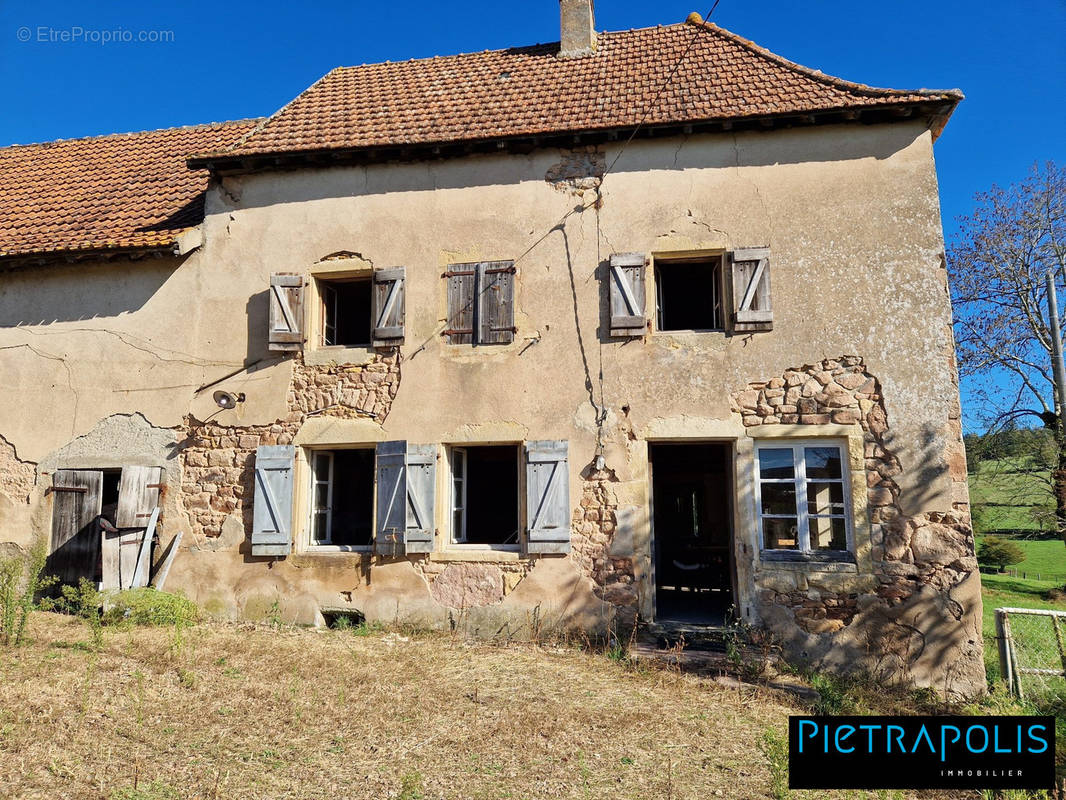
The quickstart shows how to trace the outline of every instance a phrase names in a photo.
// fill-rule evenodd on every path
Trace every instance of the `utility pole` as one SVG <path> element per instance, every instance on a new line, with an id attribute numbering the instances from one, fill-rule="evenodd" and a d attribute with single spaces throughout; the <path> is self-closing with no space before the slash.
<path id="1" fill-rule="evenodd" d="M 1054 271 L 1049 270 L 1046 276 L 1049 320 L 1052 342 L 1052 356 L 1058 415 L 1060 428 L 1066 427 L 1063 423 L 1066 419 L 1066 366 L 1064 366 L 1062 343 L 1056 292 Z"/>
<path id="2" fill-rule="evenodd" d="M 1046 280 L 1052 361 L 1055 386 L 1057 419 L 1054 434 L 1058 451 L 1057 467 L 1053 472 L 1052 480 L 1056 503 L 1056 520 L 1059 533 L 1066 543 L 1066 423 L 1066 367 L 1064 363 L 1054 271 L 1049 269 Z"/>

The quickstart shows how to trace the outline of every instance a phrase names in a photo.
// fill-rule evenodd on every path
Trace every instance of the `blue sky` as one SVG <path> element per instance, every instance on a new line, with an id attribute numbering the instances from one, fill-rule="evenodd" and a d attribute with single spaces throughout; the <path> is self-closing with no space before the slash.
<path id="1" fill-rule="evenodd" d="M 95 4 L 45 2 L 0 4 L 0 108 L 0 145 L 269 115 L 334 66 L 410 58 L 552 41 L 558 39 L 558 0 L 446 3 L 411 0 L 402 3 L 233 1 L 168 3 L 121 0 Z M 1066 148 L 1066 12 L 1065 0 L 1015 0 L 1011 2 L 902 0 L 892 3 L 721 0 L 713 19 L 721 25 L 808 67 L 873 85 L 900 88 L 961 88 L 967 95 L 936 146 L 946 235 L 952 236 L 955 216 L 969 212 L 974 192 L 1021 178 L 1035 160 L 1064 159 Z M 613 30 L 679 22 L 693 9 L 705 14 L 711 2 L 675 1 L 599 0 L 596 9 L 598 29 Z M 38 41 L 78 28 L 84 31 L 167 32 L 165 42 Z"/>

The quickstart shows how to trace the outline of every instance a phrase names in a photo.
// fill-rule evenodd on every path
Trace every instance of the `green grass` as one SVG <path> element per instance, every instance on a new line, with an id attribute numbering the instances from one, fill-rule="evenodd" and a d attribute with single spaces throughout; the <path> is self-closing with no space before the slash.
<path id="1" fill-rule="evenodd" d="M 1027 573 L 1026 578 L 1042 584 L 1049 584 L 1046 588 L 1066 583 L 1066 545 L 1059 539 L 1035 540 L 1022 539 L 1011 537 L 1011 540 L 1025 551 L 1026 557 L 1023 562 L 1010 566 L 1009 570 Z M 977 538 L 979 545 L 981 537 Z M 1038 580 L 1035 575 L 1041 576 Z"/>
<path id="2" fill-rule="evenodd" d="M 975 517 L 975 526 L 979 534 L 999 530 L 1014 530 L 1038 533 L 1041 527 L 1034 515 L 1034 510 L 1050 511 L 1053 507 L 1052 497 L 1048 485 L 1050 474 L 1048 470 L 1039 470 L 1029 465 L 1022 459 L 1002 459 L 977 462 L 976 470 L 969 475 L 970 495 Z"/>
<path id="3" fill-rule="evenodd" d="M 987 672 L 991 679 L 999 679 L 999 658 L 995 637 L 995 609 L 1005 607 L 1048 609 L 1066 611 L 1066 603 L 1049 601 L 1044 598 L 1045 592 L 1057 584 L 1050 582 L 1040 582 L 1011 577 L 1006 575 L 981 574 L 983 603 L 982 628 Z"/>

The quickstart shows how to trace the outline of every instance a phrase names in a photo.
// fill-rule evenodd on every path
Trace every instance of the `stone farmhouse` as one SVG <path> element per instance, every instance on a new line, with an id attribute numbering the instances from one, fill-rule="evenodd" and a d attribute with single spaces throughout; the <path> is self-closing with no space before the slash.
<path id="1" fill-rule="evenodd" d="M 83 577 L 109 588 L 143 583 L 167 564 L 166 589 L 183 591 L 213 615 L 318 624 L 338 614 L 504 638 L 578 630 L 598 635 L 638 623 L 716 627 L 731 617 L 769 629 L 792 658 L 825 670 L 858 670 L 959 695 L 982 691 L 980 580 L 974 556 L 933 146 L 962 95 L 957 91 L 875 89 L 804 68 L 699 18 L 639 31 L 595 32 L 591 0 L 561 0 L 561 43 L 335 69 L 268 118 L 0 148 L 0 535 L 11 553 L 47 537 L 51 571 L 70 582 Z"/>

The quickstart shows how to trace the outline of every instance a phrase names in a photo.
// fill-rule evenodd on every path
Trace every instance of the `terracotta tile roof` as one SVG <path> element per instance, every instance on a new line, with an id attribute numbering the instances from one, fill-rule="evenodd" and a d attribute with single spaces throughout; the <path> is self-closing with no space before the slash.
<path id="1" fill-rule="evenodd" d="M 190 170 L 185 162 L 189 154 L 203 149 L 225 147 L 253 128 L 260 120 L 233 122 L 22 145 L 0 148 L 0 259 L 39 254 L 158 248 L 170 247 L 182 232 L 199 224 L 204 218 L 204 195 L 208 180 L 207 170 Z"/>
<path id="2" fill-rule="evenodd" d="M 193 159 L 194 164 L 218 157 L 445 143 L 630 127 L 639 123 L 681 56 L 691 46 L 678 71 L 647 118 L 649 125 L 871 108 L 918 103 L 955 105 L 962 96 L 958 91 L 877 89 L 827 76 L 788 61 L 717 26 L 690 19 L 685 24 L 601 34 L 595 55 L 570 59 L 556 58 L 557 44 L 334 69 L 226 151 L 205 152 Z"/>

